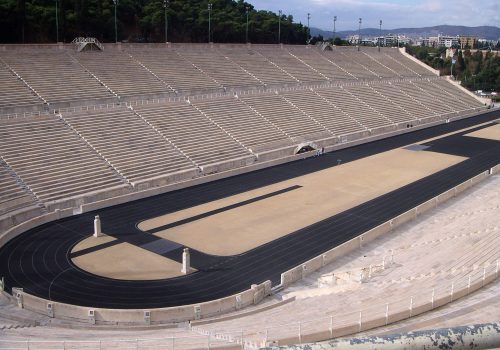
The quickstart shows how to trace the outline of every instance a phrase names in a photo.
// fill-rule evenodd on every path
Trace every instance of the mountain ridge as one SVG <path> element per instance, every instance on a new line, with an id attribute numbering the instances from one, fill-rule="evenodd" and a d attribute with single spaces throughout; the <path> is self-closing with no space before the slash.
<path id="1" fill-rule="evenodd" d="M 454 25 L 440 25 L 436 26 L 433 26 L 417 28 L 406 28 L 386 29 L 382 29 L 382 35 L 395 34 L 404 34 L 413 37 L 420 37 L 436 36 L 439 34 L 455 36 L 455 35 L 474 36 L 481 39 L 494 40 L 500 39 L 500 28 L 493 26 L 481 26 L 473 27 Z M 380 35 L 380 28 L 361 28 L 361 36 L 376 36 Z M 327 31 L 317 28 L 311 27 L 311 35 L 316 36 L 319 34 L 326 38 L 332 37 L 333 33 L 332 31 Z M 337 31 L 336 36 L 344 38 L 350 35 L 358 34 L 358 30 L 346 30 L 344 31 Z"/>

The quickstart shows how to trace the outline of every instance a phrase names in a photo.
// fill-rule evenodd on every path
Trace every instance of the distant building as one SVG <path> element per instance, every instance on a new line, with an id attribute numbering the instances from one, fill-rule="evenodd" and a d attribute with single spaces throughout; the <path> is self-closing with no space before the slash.
<path id="1" fill-rule="evenodd" d="M 429 37 L 429 42 L 428 46 L 431 47 L 446 47 L 448 48 L 459 44 L 459 36 L 448 36 L 439 34 L 437 37 Z"/>
<path id="2" fill-rule="evenodd" d="M 357 35 L 352 35 L 347 37 L 347 41 L 351 44 L 356 44 L 356 45 L 360 43 L 360 36 L 356 34 Z"/>
<path id="3" fill-rule="evenodd" d="M 459 39 L 459 43 L 461 48 L 463 49 L 468 48 L 472 49 L 477 47 L 478 39 L 477 37 L 467 36 L 460 36 Z"/>

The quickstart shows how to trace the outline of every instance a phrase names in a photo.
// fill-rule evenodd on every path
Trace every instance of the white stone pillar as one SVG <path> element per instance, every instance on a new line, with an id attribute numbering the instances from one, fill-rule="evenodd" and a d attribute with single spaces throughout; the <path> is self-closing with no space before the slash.
<path id="1" fill-rule="evenodd" d="M 189 273 L 191 269 L 190 264 L 190 257 L 189 248 L 184 248 L 184 250 L 182 256 L 182 268 L 181 272 L 184 274 L 188 274 Z"/>
<path id="2" fill-rule="evenodd" d="M 100 237 L 103 235 L 101 229 L 101 223 L 100 219 L 98 215 L 95 216 L 94 225 L 94 237 Z"/>

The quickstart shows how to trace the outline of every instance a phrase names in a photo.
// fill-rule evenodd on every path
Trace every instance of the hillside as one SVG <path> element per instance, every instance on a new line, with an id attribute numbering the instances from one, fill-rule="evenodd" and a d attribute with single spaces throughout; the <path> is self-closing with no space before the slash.
<path id="1" fill-rule="evenodd" d="M 93 36 L 104 42 L 115 41 L 114 1 L 91 0 L 79 1 L 64 1 L 42 0 L 34 2 L 23 0 L 0 0 L 0 43 L 44 43 L 56 41 L 56 2 L 58 5 L 59 41 L 69 42 L 77 36 Z M 246 39 L 246 9 L 248 8 L 248 18 L 249 40 L 254 43 L 278 43 L 278 15 L 268 11 L 258 11 L 250 4 L 242 0 L 211 0 L 212 5 L 211 18 L 211 37 L 213 42 L 243 43 Z M 118 2 L 117 13 L 118 40 L 141 42 L 165 42 L 165 9 L 163 0 L 124 0 Z M 209 13 L 206 0 L 170 0 L 167 11 L 168 17 L 168 40 L 172 42 L 208 42 Z M 281 16 L 281 38 L 283 43 L 306 43 L 306 28 L 301 24 L 294 23 L 293 16 Z"/>

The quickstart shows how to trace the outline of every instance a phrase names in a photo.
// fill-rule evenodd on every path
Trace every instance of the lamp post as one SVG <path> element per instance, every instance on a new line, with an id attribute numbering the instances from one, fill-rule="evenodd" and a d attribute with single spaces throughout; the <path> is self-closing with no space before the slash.
<path id="1" fill-rule="evenodd" d="M 307 13 L 307 19 L 308 23 L 307 28 L 307 39 L 306 44 L 309 44 L 310 40 L 309 38 L 310 36 L 310 13 Z"/>
<path id="2" fill-rule="evenodd" d="M 382 20 L 380 20 L 379 23 L 380 28 L 380 32 L 378 44 L 378 50 L 380 53 L 380 49 L 382 38 L 382 32 L 381 28 L 382 24 Z"/>
<path id="3" fill-rule="evenodd" d="M 115 43 L 117 43 L 117 11 L 118 0 L 113 0 L 114 6 L 114 16 L 115 32 Z"/>
<path id="4" fill-rule="evenodd" d="M 163 4 L 164 8 L 165 29 L 165 42 L 168 43 L 168 18 L 167 11 L 169 6 L 170 0 L 164 0 Z"/>
<path id="5" fill-rule="evenodd" d="M 59 28 L 58 17 L 58 0 L 56 0 L 55 10 L 56 22 L 56 41 L 58 44 L 59 40 L 59 31 L 58 26 Z"/>
<path id="6" fill-rule="evenodd" d="M 333 35 L 333 39 L 335 42 L 336 30 L 336 26 L 337 16 L 334 16 L 334 26 Z"/>
<path id="7" fill-rule="evenodd" d="M 248 6 L 244 9 L 246 9 L 246 43 L 248 43 L 249 42 L 248 37 L 249 18 L 249 8 Z"/>
<path id="8" fill-rule="evenodd" d="M 278 20 L 279 24 L 278 39 L 278 43 L 281 44 L 281 22 L 282 10 L 279 10 L 279 16 Z"/>
<path id="9" fill-rule="evenodd" d="M 361 40 L 361 36 L 360 32 L 361 28 L 362 18 L 359 18 L 358 36 L 358 51 L 360 50 Z"/>
<path id="10" fill-rule="evenodd" d="M 212 7 L 212 3 L 209 3 L 208 6 L 209 19 L 208 36 L 208 41 L 210 44 L 211 40 L 211 15 Z"/>

